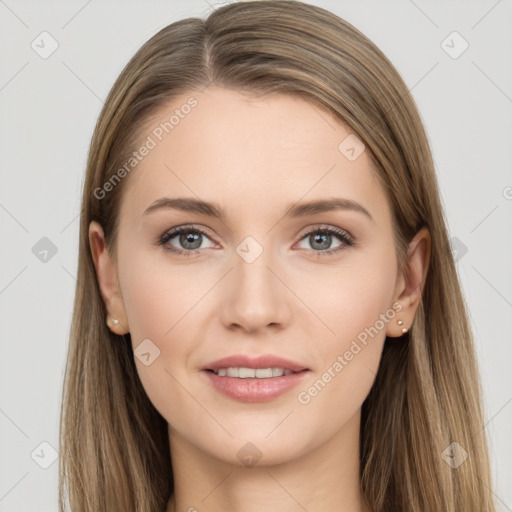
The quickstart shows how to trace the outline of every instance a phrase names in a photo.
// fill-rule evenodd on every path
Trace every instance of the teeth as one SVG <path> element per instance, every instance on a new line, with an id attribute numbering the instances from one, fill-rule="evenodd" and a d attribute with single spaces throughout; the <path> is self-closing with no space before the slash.
<path id="1" fill-rule="evenodd" d="M 239 377 L 239 369 L 237 368 L 228 368 L 227 371 L 227 376 L 230 377 Z"/>
<path id="2" fill-rule="evenodd" d="M 257 369 L 241 367 L 239 368 L 223 368 L 213 372 L 222 377 L 226 376 L 230 377 L 241 378 L 257 378 L 261 379 L 291 375 L 294 372 L 290 370 L 279 368 L 273 368 Z"/>
<path id="3" fill-rule="evenodd" d="M 257 369 L 255 370 L 255 374 L 256 378 L 271 378 L 273 375 L 273 370 L 270 368 L 266 369 Z"/>

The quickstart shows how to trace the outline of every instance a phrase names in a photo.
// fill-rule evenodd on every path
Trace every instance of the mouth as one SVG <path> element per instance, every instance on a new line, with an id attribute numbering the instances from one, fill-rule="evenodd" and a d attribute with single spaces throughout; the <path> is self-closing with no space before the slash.
<path id="1" fill-rule="evenodd" d="M 262 402 L 274 399 L 286 393 L 299 384 L 311 370 L 298 363 L 272 355 L 265 355 L 252 358 L 244 355 L 236 355 L 221 359 L 206 366 L 201 369 L 214 389 L 226 396 L 237 401 L 246 402 Z"/>
<path id="2" fill-rule="evenodd" d="M 243 379 L 251 378 L 262 379 L 266 379 L 291 375 L 295 373 L 299 373 L 288 369 L 280 368 L 260 368 L 234 367 L 229 367 L 227 368 L 220 368 L 217 370 L 209 369 L 205 371 L 211 372 L 220 377 L 229 377 Z"/>

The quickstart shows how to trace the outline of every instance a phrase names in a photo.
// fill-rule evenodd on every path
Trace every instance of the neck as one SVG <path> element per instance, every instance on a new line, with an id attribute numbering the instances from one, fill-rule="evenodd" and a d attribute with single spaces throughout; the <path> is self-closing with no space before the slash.
<path id="1" fill-rule="evenodd" d="M 263 465 L 263 459 L 252 467 L 232 464 L 207 454 L 191 444 L 178 433 L 170 428 L 169 432 L 174 478 L 174 493 L 169 502 L 166 512 L 196 512 L 206 508 L 209 512 L 241 511 L 246 512 L 295 512 L 301 509 L 310 512 L 369 512 L 360 490 L 359 469 L 359 432 L 360 412 L 326 443 L 279 464 Z"/>

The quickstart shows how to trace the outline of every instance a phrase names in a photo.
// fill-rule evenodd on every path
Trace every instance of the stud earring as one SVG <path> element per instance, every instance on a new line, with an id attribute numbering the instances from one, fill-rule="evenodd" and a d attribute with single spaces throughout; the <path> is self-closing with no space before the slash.
<path id="1" fill-rule="evenodd" d="M 408 332 L 408 329 L 404 327 L 402 329 L 402 334 L 404 334 Z M 403 325 L 403 321 L 402 320 L 398 320 L 397 323 L 399 325 Z"/>
<path id="2" fill-rule="evenodd" d="M 110 328 L 110 324 L 114 325 L 118 325 L 119 324 L 119 320 L 115 319 L 112 317 L 107 316 L 107 324 Z"/>

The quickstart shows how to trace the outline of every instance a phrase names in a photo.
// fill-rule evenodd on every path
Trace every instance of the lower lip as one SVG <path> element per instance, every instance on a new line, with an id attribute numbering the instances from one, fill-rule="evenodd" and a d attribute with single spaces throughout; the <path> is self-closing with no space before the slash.
<path id="1" fill-rule="evenodd" d="M 221 377 L 210 371 L 204 371 L 210 381 L 217 390 L 224 395 L 241 402 L 262 402 L 274 399 L 290 390 L 299 384 L 305 377 L 309 370 L 306 370 L 286 376 L 276 377 L 262 379 L 254 378 L 245 378 Z"/>

